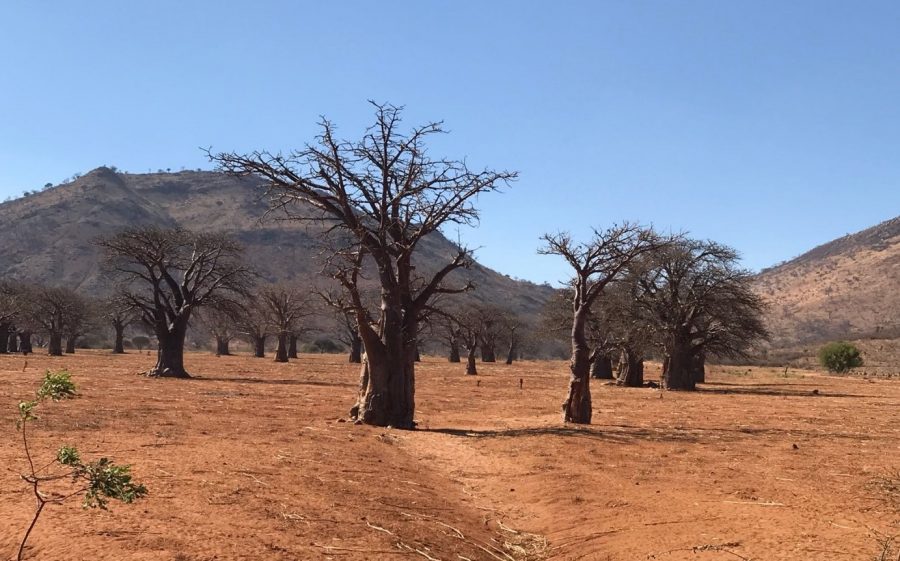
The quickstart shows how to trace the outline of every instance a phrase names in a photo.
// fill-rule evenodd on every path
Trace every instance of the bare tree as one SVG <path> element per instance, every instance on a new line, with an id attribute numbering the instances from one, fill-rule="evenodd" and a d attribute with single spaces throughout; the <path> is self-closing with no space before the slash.
<path id="1" fill-rule="evenodd" d="M 48 355 L 60 357 L 63 353 L 63 336 L 79 330 L 85 314 L 86 305 L 82 297 L 69 288 L 30 285 L 22 288 L 20 315 L 24 325 L 20 335 L 20 349 L 25 343 L 21 333 L 26 333 L 29 340 L 32 331 L 39 331 L 48 337 Z"/>
<path id="2" fill-rule="evenodd" d="M 15 342 L 16 333 L 14 325 L 21 306 L 21 301 L 22 291 L 20 286 L 10 281 L 0 280 L 0 354 L 5 354 L 9 352 L 10 338 Z M 17 347 L 13 352 L 17 351 Z"/>
<path id="3" fill-rule="evenodd" d="M 483 342 L 482 331 L 484 325 L 482 311 L 474 307 L 468 307 L 454 313 L 454 317 L 458 328 L 459 336 L 459 340 L 466 351 L 467 358 L 466 365 L 466 375 L 477 375 L 476 355 L 479 345 Z"/>
<path id="4" fill-rule="evenodd" d="M 142 322 L 153 329 L 158 342 L 157 364 L 146 374 L 161 377 L 189 377 L 183 362 L 185 338 L 192 314 L 204 306 L 225 301 L 237 303 L 237 299 L 247 295 L 253 276 L 251 272 L 240 260 L 242 249 L 236 242 L 222 234 L 193 232 L 182 229 L 161 229 L 156 227 L 131 228 L 110 237 L 99 240 L 97 244 L 105 250 L 108 269 L 125 284 L 124 296 L 134 308 L 140 311 Z"/>
<path id="5" fill-rule="evenodd" d="M 225 304 L 220 306 L 209 306 L 201 311 L 201 322 L 213 337 L 215 341 L 216 348 L 215 352 L 216 356 L 231 356 L 230 343 L 235 337 L 237 333 L 238 318 L 240 317 L 243 309 Z"/>
<path id="6" fill-rule="evenodd" d="M 344 279 L 341 283 L 348 292 L 366 352 L 368 374 L 361 377 L 360 400 L 354 408 L 361 422 L 374 425 L 414 428 L 414 363 L 420 319 L 430 302 L 437 294 L 463 290 L 446 284 L 448 274 L 470 262 L 470 252 L 462 247 L 433 273 L 417 268 L 412 261 L 420 241 L 446 224 L 473 224 L 478 218 L 473 201 L 479 194 L 493 191 L 516 176 L 515 172 L 473 171 L 462 161 L 431 158 L 424 144 L 430 136 L 444 132 L 441 123 L 429 123 L 402 134 L 400 107 L 375 104 L 375 122 L 358 141 L 337 140 L 333 123 L 323 119 L 317 141 L 287 155 L 258 152 L 250 154 L 221 153 L 210 157 L 225 171 L 240 176 L 254 176 L 266 179 L 273 208 L 296 220 L 316 220 L 342 232 L 358 251 L 364 248 L 368 259 L 374 263 L 381 292 L 379 317 L 374 319 L 359 297 L 359 286 Z"/>
<path id="7" fill-rule="evenodd" d="M 446 344 L 448 348 L 448 361 L 452 363 L 457 363 L 461 362 L 460 351 L 460 346 L 463 338 L 462 327 L 457 319 L 449 314 L 443 314 L 438 319 L 437 332 Z"/>
<path id="8" fill-rule="evenodd" d="M 265 353 L 266 341 L 272 333 L 272 322 L 266 306 L 260 297 L 248 297 L 245 305 L 241 309 L 241 313 L 237 319 L 239 331 L 246 337 L 253 349 L 253 356 L 256 358 L 265 358 Z"/>
<path id="9" fill-rule="evenodd" d="M 263 287 L 260 291 L 259 299 L 265 309 L 271 326 L 277 338 L 275 362 L 288 362 L 289 358 L 288 348 L 290 336 L 295 336 L 301 328 L 301 320 L 312 314 L 311 306 L 307 292 L 289 284 L 279 284 Z"/>
<path id="10" fill-rule="evenodd" d="M 664 356 L 663 387 L 669 389 L 694 390 L 706 356 L 712 354 L 731 357 L 744 356 L 753 344 L 769 336 L 762 322 L 763 302 L 751 289 L 751 274 L 737 266 L 738 255 L 733 249 L 711 241 L 683 240 L 646 260 L 642 265 L 638 303 L 654 321 L 655 339 Z"/>
<path id="11" fill-rule="evenodd" d="M 592 416 L 592 408 L 589 382 L 591 351 L 586 334 L 586 326 L 594 303 L 601 295 L 608 284 L 620 279 L 631 262 L 643 255 L 660 247 L 663 241 L 650 229 L 627 223 L 601 231 L 595 229 L 593 237 L 589 242 L 581 243 L 573 241 L 568 233 L 547 234 L 543 238 L 545 245 L 538 253 L 562 256 L 575 272 L 571 284 L 572 328 L 571 332 L 572 354 L 570 365 L 571 372 L 568 395 L 563 405 L 564 422 L 589 424 Z"/>
<path id="12" fill-rule="evenodd" d="M 133 323 L 139 319 L 139 313 L 131 304 L 127 298 L 121 294 L 114 294 L 103 299 L 100 304 L 101 308 L 100 312 L 104 320 L 113 328 L 114 334 L 114 339 L 112 353 L 117 354 L 124 354 L 124 334 L 126 329 Z"/>
<path id="13" fill-rule="evenodd" d="M 76 344 L 78 339 L 92 328 L 96 326 L 97 303 L 85 297 L 76 294 L 74 299 L 70 304 L 64 326 L 64 334 L 66 339 L 65 348 L 65 354 L 74 354 L 76 349 Z"/>

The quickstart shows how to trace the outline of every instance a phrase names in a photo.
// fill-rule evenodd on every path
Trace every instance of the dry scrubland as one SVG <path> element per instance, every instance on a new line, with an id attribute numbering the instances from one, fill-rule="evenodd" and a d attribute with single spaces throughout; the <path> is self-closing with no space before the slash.
<path id="1" fill-rule="evenodd" d="M 595 424 L 588 427 L 562 426 L 558 409 L 565 393 L 567 369 L 565 362 L 523 362 L 512 366 L 479 364 L 479 377 L 465 377 L 461 366 L 427 358 L 417 372 L 418 431 L 406 432 L 338 422 L 352 401 L 358 373 L 339 356 L 305 356 L 290 365 L 249 358 L 189 354 L 186 366 L 199 377 L 191 380 L 151 380 L 133 374 L 150 366 L 154 357 L 86 352 L 58 358 L 29 356 L 24 374 L 22 356 L 0 356 L 0 391 L 4 431 L 0 451 L 0 489 L 0 558 L 11 557 L 32 511 L 32 499 L 16 472 L 25 468 L 14 424 L 16 402 L 30 395 L 45 370 L 69 367 L 82 395 L 75 401 L 48 405 L 35 429 L 35 448 L 49 452 L 64 443 L 77 443 L 86 455 L 108 454 L 130 464 L 152 494 L 132 506 L 113 504 L 113 512 L 81 511 L 76 502 L 48 510 L 32 537 L 31 559 L 161 560 L 306 559 L 576 560 L 870 560 L 881 551 L 872 532 L 900 535 L 900 381 L 829 377 L 806 371 L 712 367 L 708 383 L 694 394 L 594 385 Z"/>

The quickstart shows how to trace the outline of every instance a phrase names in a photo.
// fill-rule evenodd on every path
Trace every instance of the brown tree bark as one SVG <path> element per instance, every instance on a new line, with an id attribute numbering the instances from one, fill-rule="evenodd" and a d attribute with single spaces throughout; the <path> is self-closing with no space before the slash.
<path id="1" fill-rule="evenodd" d="M 63 356 L 62 341 L 62 337 L 60 333 L 56 332 L 52 332 L 49 334 L 48 349 L 48 355 L 53 356 Z"/>
<path id="2" fill-rule="evenodd" d="M 155 331 L 158 343 L 157 356 L 157 364 L 145 374 L 151 377 L 189 378 L 190 376 L 186 370 L 183 362 L 185 340 L 189 318 L 189 314 L 185 314 L 173 325 L 171 331 L 164 322 L 156 326 Z"/>
<path id="3" fill-rule="evenodd" d="M 9 337 L 8 335 L 7 351 L 10 353 L 15 353 L 19 352 L 18 337 L 18 332 L 14 326 L 10 326 Z"/>
<path id="4" fill-rule="evenodd" d="M 614 379 L 611 357 L 607 354 L 594 351 L 596 352 L 592 355 L 590 377 L 596 379 L 605 379 L 610 380 Z"/>
<path id="5" fill-rule="evenodd" d="M 297 335 L 292 333 L 288 338 L 288 349 L 287 354 L 289 359 L 298 359 L 298 339 Z"/>
<path id="6" fill-rule="evenodd" d="M 362 335 L 367 357 L 367 374 L 366 386 L 360 388 L 361 398 L 357 408 L 357 419 L 366 424 L 407 429 L 414 429 L 414 369 L 418 327 L 414 318 L 404 317 L 398 296 L 383 289 L 382 296 L 383 324 L 381 337 L 373 329 L 363 329 Z"/>
<path id="7" fill-rule="evenodd" d="M 125 327 L 122 323 L 118 322 L 113 322 L 114 332 L 114 343 L 112 351 L 113 354 L 124 354 L 124 335 Z"/>
<path id="8" fill-rule="evenodd" d="M 32 334 L 30 331 L 22 331 L 19 333 L 18 352 L 25 354 L 29 354 L 33 353 L 32 340 L 31 342 Z"/>
<path id="9" fill-rule="evenodd" d="M 592 416 L 592 406 L 589 382 L 590 378 L 590 353 L 585 334 L 586 311 L 583 307 L 575 312 L 573 320 L 572 337 L 573 350 L 570 365 L 570 379 L 568 396 L 563 405 L 564 421 L 569 423 L 590 424 Z"/>
<path id="10" fill-rule="evenodd" d="M 644 366 L 643 359 L 640 354 L 625 346 L 621 353 L 618 368 L 617 384 L 621 386 L 632 387 L 642 387 L 644 383 Z"/>
<path id="11" fill-rule="evenodd" d="M 230 342 L 227 337 L 217 336 L 216 339 L 216 356 L 230 356 Z"/>
<path id="12" fill-rule="evenodd" d="M 505 363 L 508 365 L 512 365 L 517 351 L 517 342 L 516 338 L 515 331 L 512 331 L 510 339 L 510 344 L 508 350 L 506 361 Z"/>
<path id="13" fill-rule="evenodd" d="M 261 336 L 257 337 L 253 337 L 254 353 L 254 358 L 265 358 L 265 345 L 267 337 L 265 336 Z"/>
<path id="14" fill-rule="evenodd" d="M 66 338 L 65 353 L 68 354 L 75 354 L 75 346 L 77 338 L 74 336 L 70 336 Z"/>
<path id="15" fill-rule="evenodd" d="M 281 331 L 277 336 L 277 342 L 274 361 L 277 362 L 284 363 L 288 362 L 288 355 L 287 351 L 289 334 Z"/>
<path id="16" fill-rule="evenodd" d="M 467 358 L 466 375 L 477 375 L 476 356 L 476 346 L 473 346 L 468 349 Z"/>
<path id="17" fill-rule="evenodd" d="M 362 341 L 358 334 L 354 334 L 350 336 L 349 355 L 348 359 L 350 363 L 358 364 L 362 363 Z"/>
<path id="18" fill-rule="evenodd" d="M 668 390 L 695 390 L 696 386 L 694 377 L 693 364 L 694 360 L 687 337 L 676 336 L 669 347 L 664 363 L 662 375 L 662 386 Z"/>
<path id="19" fill-rule="evenodd" d="M 494 342 L 482 340 L 481 343 L 481 358 L 482 362 L 491 363 L 496 362 L 496 355 L 494 346 Z"/>
<path id="20" fill-rule="evenodd" d="M 705 355 L 702 351 L 692 356 L 691 371 L 694 383 L 705 383 L 705 376 L 706 372 L 705 367 Z"/>
<path id="21" fill-rule="evenodd" d="M 8 354 L 8 348 L 10 332 L 11 325 L 6 322 L 0 322 L 0 354 Z"/>
<path id="22" fill-rule="evenodd" d="M 460 350 L 458 342 L 454 340 L 450 345 L 449 355 L 448 358 L 448 362 L 453 363 L 457 363 L 461 362 Z"/>

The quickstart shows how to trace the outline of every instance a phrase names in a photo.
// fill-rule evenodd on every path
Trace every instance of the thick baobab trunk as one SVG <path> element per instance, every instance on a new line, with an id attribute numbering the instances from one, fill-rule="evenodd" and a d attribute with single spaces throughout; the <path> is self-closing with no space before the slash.
<path id="1" fill-rule="evenodd" d="M 33 334 L 29 331 L 23 331 L 19 333 L 19 337 L 18 352 L 22 352 L 24 354 L 29 354 L 33 353 L 32 341 L 31 339 Z"/>
<path id="2" fill-rule="evenodd" d="M 254 353 L 255 358 L 265 358 L 265 350 L 266 336 L 262 336 L 260 337 L 253 337 Z"/>
<path id="3" fill-rule="evenodd" d="M 184 352 L 185 338 L 187 330 L 188 318 L 179 318 L 170 331 L 165 324 L 156 326 L 156 335 L 158 340 L 157 359 L 156 365 L 145 374 L 152 377 L 163 377 L 186 378 L 190 377 L 184 367 Z"/>
<path id="4" fill-rule="evenodd" d="M 119 323 L 113 323 L 114 331 L 114 343 L 112 351 L 113 354 L 124 354 L 124 334 L 125 326 Z"/>
<path id="5" fill-rule="evenodd" d="M 662 376 L 662 385 L 665 389 L 672 390 L 692 390 L 696 389 L 692 367 L 693 359 L 690 348 L 685 339 L 676 337 L 670 346 L 664 361 Z"/>
<path id="6" fill-rule="evenodd" d="M 403 313 L 399 295 L 388 291 L 382 291 L 383 326 L 381 336 L 371 329 L 364 330 L 362 334 L 366 356 L 368 373 L 365 388 L 360 388 L 362 395 L 356 409 L 357 419 L 366 424 L 407 429 L 414 429 L 414 409 L 415 357 L 418 327 L 411 315 Z"/>
<path id="7" fill-rule="evenodd" d="M 568 396 L 563 405 L 564 423 L 590 424 L 592 415 L 592 404 L 589 384 L 590 376 L 590 352 L 585 335 L 585 313 L 580 310 L 574 314 L 572 333 L 572 342 L 573 348 L 570 369 L 571 373 Z"/>
<path id="8" fill-rule="evenodd" d="M 611 358 L 608 354 L 595 351 L 591 359 L 591 364 L 590 377 L 596 379 L 605 379 L 610 380 L 614 379 L 613 373 L 612 362 Z"/>
<path id="9" fill-rule="evenodd" d="M 228 337 L 216 336 L 216 356 L 227 356 L 231 355 L 230 350 L 230 341 Z"/>
<path id="10" fill-rule="evenodd" d="M 7 354 L 8 350 L 8 342 L 10 334 L 10 323 L 0 322 L 0 354 Z"/>
<path id="11" fill-rule="evenodd" d="M 287 354 L 289 359 L 298 359 L 298 339 L 297 335 L 291 333 L 288 338 L 288 349 Z"/>
<path id="12" fill-rule="evenodd" d="M 476 351 L 477 347 L 473 344 L 468 350 L 467 354 L 467 358 L 466 375 L 477 375 L 476 358 Z"/>
<path id="13" fill-rule="evenodd" d="M 362 362 L 362 341 L 358 334 L 350 334 L 349 356 L 348 359 L 350 363 L 358 364 Z"/>
<path id="14" fill-rule="evenodd" d="M 75 354 L 75 346 L 77 338 L 76 336 L 69 336 L 66 338 L 65 353 L 68 354 Z"/>
<path id="15" fill-rule="evenodd" d="M 450 343 L 450 347 L 449 352 L 448 361 L 452 363 L 457 363 L 461 362 L 460 350 L 458 341 L 452 340 Z"/>
<path id="16" fill-rule="evenodd" d="M 701 352 L 693 357 L 691 364 L 691 372 L 694 383 L 705 383 L 705 353 Z"/>
<path id="17" fill-rule="evenodd" d="M 644 372 L 644 365 L 642 355 L 627 347 L 622 349 L 618 366 L 617 384 L 621 386 L 632 387 L 642 387 L 644 382 L 643 376 Z"/>
<path id="18" fill-rule="evenodd" d="M 486 342 L 482 339 L 481 346 L 481 356 L 482 362 L 492 363 L 496 361 L 496 355 L 494 346 L 493 342 Z"/>
<path id="19" fill-rule="evenodd" d="M 274 361 L 284 363 L 288 362 L 288 353 L 287 351 L 289 335 L 285 332 L 280 332 L 277 337 L 277 342 Z"/>
<path id="20" fill-rule="evenodd" d="M 15 353 L 19 352 L 19 344 L 18 337 L 19 333 L 13 328 L 9 335 L 7 349 L 9 353 Z"/>
<path id="21" fill-rule="evenodd" d="M 53 356 L 63 356 L 62 341 L 62 337 L 60 333 L 56 332 L 52 332 L 49 334 L 48 349 L 48 355 Z"/>
<path id="22" fill-rule="evenodd" d="M 421 362 L 421 357 L 420 350 L 417 346 L 415 350 L 415 354 L 414 361 L 417 362 Z"/>

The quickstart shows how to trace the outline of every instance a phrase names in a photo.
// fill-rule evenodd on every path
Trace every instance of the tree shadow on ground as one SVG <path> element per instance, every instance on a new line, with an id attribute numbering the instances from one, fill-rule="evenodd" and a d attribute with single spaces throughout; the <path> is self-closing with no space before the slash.
<path id="1" fill-rule="evenodd" d="M 621 444 L 630 444 L 644 442 L 672 442 L 704 444 L 730 442 L 751 438 L 766 437 L 775 440 L 787 440 L 833 438 L 871 441 L 883 438 L 877 435 L 831 431 L 813 431 L 794 429 L 739 427 L 675 427 L 655 426 L 645 427 L 621 424 L 598 424 L 575 427 L 571 426 L 547 427 L 530 427 L 511 429 L 472 429 L 436 428 L 420 429 L 421 432 L 428 432 L 464 438 L 483 439 L 518 438 L 541 436 L 549 436 L 570 439 L 592 439 Z"/>
<path id="2" fill-rule="evenodd" d="M 255 384 L 278 385 L 302 385 L 313 386 L 336 387 L 355 387 L 359 385 L 345 382 L 336 382 L 317 380 L 291 379 L 275 379 L 244 377 L 210 377 L 196 375 L 189 379 L 204 382 L 226 382 Z"/>
<path id="3" fill-rule="evenodd" d="M 802 397 L 819 398 L 823 397 L 842 398 L 878 398 L 879 396 L 860 394 L 837 393 L 822 389 L 818 386 L 812 384 L 808 385 L 798 384 L 761 384 L 735 385 L 718 383 L 720 384 L 703 384 L 697 388 L 696 392 L 700 394 L 716 394 L 727 395 L 731 394 L 791 397 Z M 783 386 L 794 385 L 812 388 L 809 390 L 783 389 Z M 721 387 L 707 387 L 712 385 Z"/>

